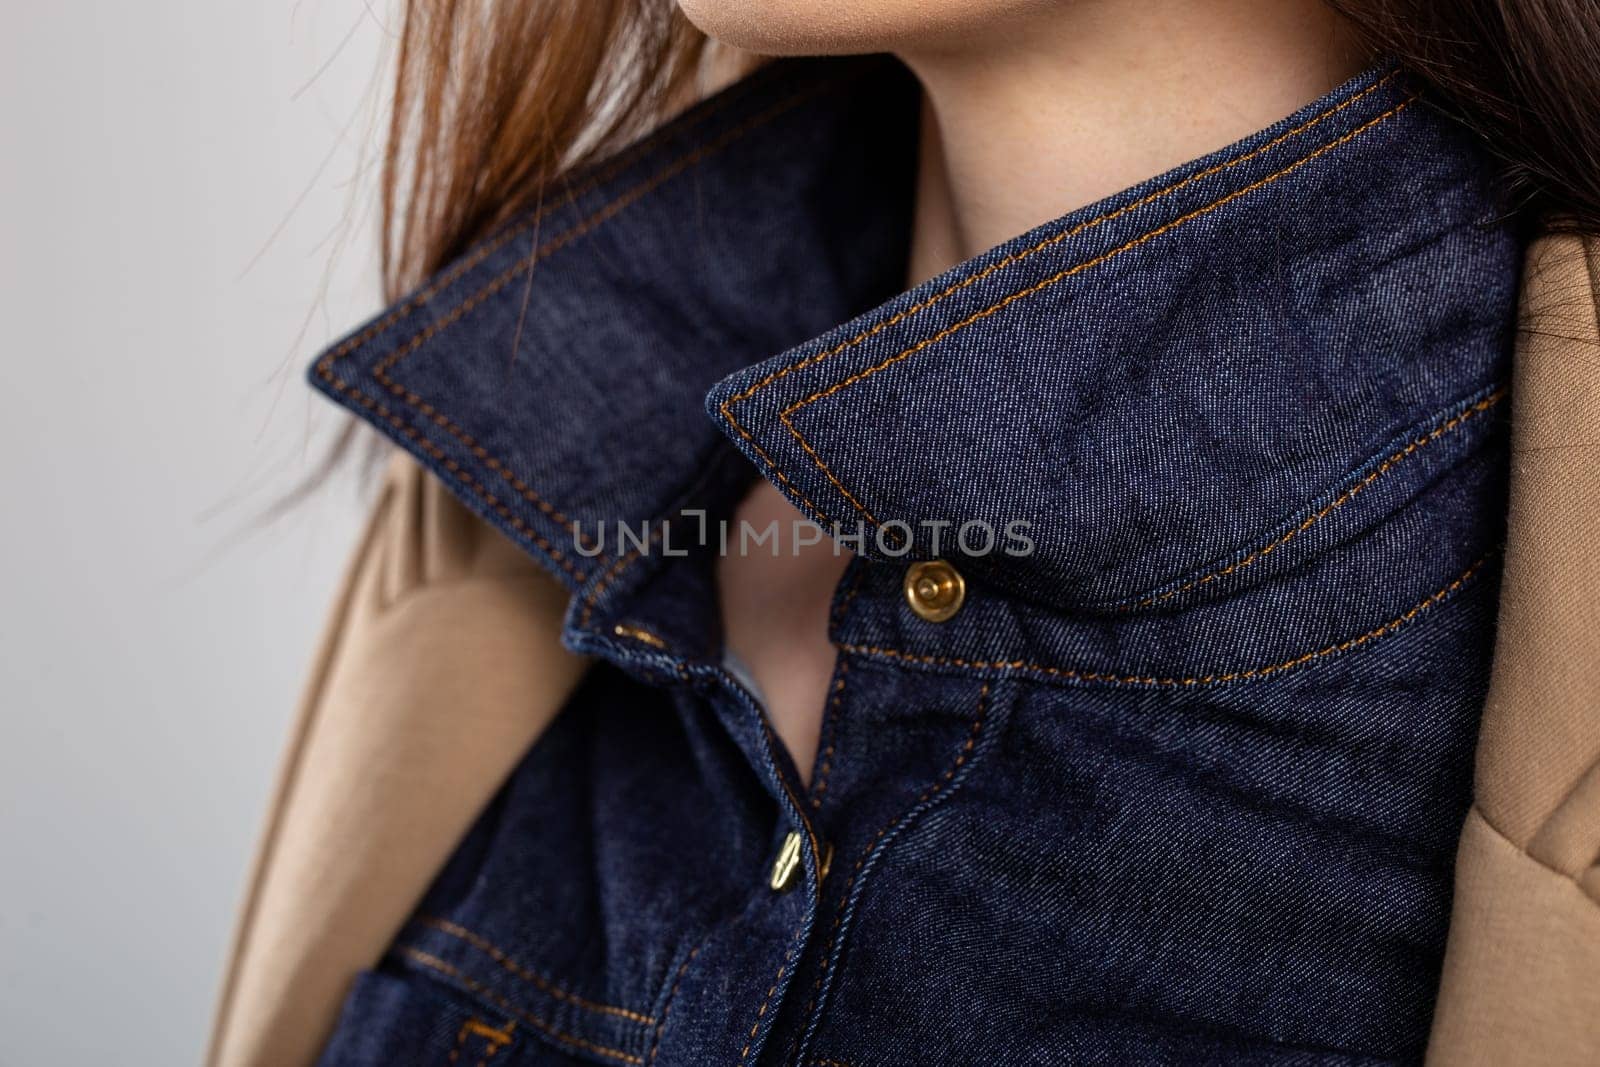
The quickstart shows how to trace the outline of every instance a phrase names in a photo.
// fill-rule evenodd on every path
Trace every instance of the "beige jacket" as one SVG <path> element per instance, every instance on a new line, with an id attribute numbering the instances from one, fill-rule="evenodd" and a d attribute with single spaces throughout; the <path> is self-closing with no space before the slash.
<path id="1" fill-rule="evenodd" d="M 576 684 L 584 664 L 558 646 L 565 592 L 517 549 L 470 515 L 414 465 L 397 460 L 339 598 L 290 742 L 226 971 L 208 1062 L 219 1067 L 290 1067 L 311 1062 L 326 1039 L 353 973 L 376 962 L 458 840 Z M 1553 236 L 1529 253 L 1513 385 L 1511 498 L 1499 634 L 1477 760 L 1476 802 L 1461 835 L 1453 919 L 1429 1055 L 1439 1065 L 1600 1064 L 1600 571 L 1594 561 L 1600 538 L 1600 242 Z"/>

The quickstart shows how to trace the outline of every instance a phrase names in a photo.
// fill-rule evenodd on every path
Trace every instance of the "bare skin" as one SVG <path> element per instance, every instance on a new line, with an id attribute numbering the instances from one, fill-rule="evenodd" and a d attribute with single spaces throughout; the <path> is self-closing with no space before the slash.
<path id="1" fill-rule="evenodd" d="M 1317 0 L 856 0 L 678 0 L 688 17 L 711 36 L 736 47 L 764 54 L 894 52 L 915 72 L 924 89 L 923 131 L 908 282 L 914 285 L 1019 233 L 1249 135 L 1329 91 L 1367 64 L 1342 23 Z M 827 638 L 828 602 L 848 559 L 825 542 L 792 554 L 787 539 L 780 556 L 730 554 L 719 562 L 720 601 L 729 646 L 759 686 L 775 731 L 807 779 L 815 757 L 835 654 Z M 761 480 L 742 503 L 738 515 L 760 527 L 776 517 L 785 531 L 800 515 L 772 485 Z"/>

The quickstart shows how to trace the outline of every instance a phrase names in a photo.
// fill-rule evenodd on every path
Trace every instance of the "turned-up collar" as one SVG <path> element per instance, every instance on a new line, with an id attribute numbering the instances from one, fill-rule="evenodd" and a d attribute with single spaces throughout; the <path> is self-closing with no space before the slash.
<path id="1" fill-rule="evenodd" d="M 898 522 L 916 534 L 910 556 L 931 556 L 930 530 L 1026 522 L 1033 553 L 972 560 L 972 572 L 1022 594 L 1068 606 L 1108 604 L 1154 587 L 1265 532 L 1420 418 L 1459 399 L 1462 379 L 1488 386 L 1501 369 L 1515 250 L 1504 232 L 1484 225 L 1490 202 L 1478 153 L 1391 71 L 1373 70 L 1254 137 L 1038 228 L 902 294 L 917 122 L 916 85 L 897 63 L 878 59 L 780 61 L 686 114 L 477 246 L 436 278 L 331 349 L 312 366 L 312 381 L 414 454 L 473 508 L 561 577 L 590 609 L 640 553 L 594 537 L 603 526 L 648 524 L 677 512 L 734 444 L 803 511 L 821 524 L 867 530 Z M 1436 347 L 1446 334 L 1456 349 L 1452 374 L 1438 374 Z"/>

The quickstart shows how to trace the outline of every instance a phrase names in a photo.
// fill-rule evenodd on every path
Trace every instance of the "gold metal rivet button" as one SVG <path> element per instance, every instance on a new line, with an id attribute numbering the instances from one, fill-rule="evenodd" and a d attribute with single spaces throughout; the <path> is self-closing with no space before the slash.
<path id="1" fill-rule="evenodd" d="M 913 612 L 921 619 L 931 622 L 943 622 L 953 617 L 964 603 L 965 585 L 963 578 L 954 567 L 943 559 L 914 563 L 906 572 L 903 583 L 904 595 Z"/>
<path id="2" fill-rule="evenodd" d="M 786 836 L 771 872 L 769 883 L 771 889 L 778 892 L 783 892 L 793 887 L 801 868 L 802 835 L 795 831 L 790 831 Z"/>

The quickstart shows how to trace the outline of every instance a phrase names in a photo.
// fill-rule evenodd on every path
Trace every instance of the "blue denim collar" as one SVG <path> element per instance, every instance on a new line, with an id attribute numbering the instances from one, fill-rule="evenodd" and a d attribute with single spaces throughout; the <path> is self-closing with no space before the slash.
<path id="1" fill-rule="evenodd" d="M 1446 336 L 1485 356 L 1466 376 L 1491 389 L 1501 346 L 1491 341 L 1508 293 L 1487 292 L 1479 313 L 1462 276 L 1513 286 L 1480 152 L 1387 70 L 1373 70 L 1253 137 L 1040 227 L 903 294 L 918 103 L 915 82 L 893 61 L 873 59 L 780 61 L 693 110 L 511 224 L 317 360 L 311 381 L 414 454 L 466 502 L 569 584 L 586 618 L 648 549 L 597 534 L 621 522 L 637 530 L 729 492 L 748 476 L 728 440 L 819 524 L 866 527 L 865 554 L 882 556 L 874 532 L 912 533 L 910 557 L 948 554 L 961 523 L 1027 524 L 1032 554 L 973 558 L 970 572 L 1027 598 L 1070 607 L 1111 606 L 1182 581 L 1185 574 L 1293 518 L 1307 483 L 1336 485 L 1355 463 L 1454 400 L 1461 377 L 1415 355 Z"/>

